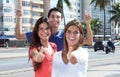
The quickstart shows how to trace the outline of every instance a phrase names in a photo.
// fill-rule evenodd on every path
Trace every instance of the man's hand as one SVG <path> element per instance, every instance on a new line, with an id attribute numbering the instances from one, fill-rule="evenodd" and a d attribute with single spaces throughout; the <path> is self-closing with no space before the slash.
<path id="1" fill-rule="evenodd" d="M 22 18 L 22 10 L 23 12 L 22 7 L 21 5 L 18 10 L 17 8 L 16 15 L 18 18 Z"/>

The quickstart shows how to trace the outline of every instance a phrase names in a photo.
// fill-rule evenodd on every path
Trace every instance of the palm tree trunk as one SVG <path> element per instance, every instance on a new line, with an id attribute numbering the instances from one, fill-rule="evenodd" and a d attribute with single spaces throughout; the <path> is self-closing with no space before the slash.
<path id="1" fill-rule="evenodd" d="M 63 1 L 62 2 L 62 10 L 64 22 L 64 27 L 65 25 L 65 16 L 64 12 Z"/>
<path id="2" fill-rule="evenodd" d="M 64 12 L 63 11 L 64 23 L 64 27 L 66 23 Z"/>
<path id="3" fill-rule="evenodd" d="M 105 7 L 104 9 L 104 39 L 105 41 L 106 29 L 106 18 Z"/>
<path id="4" fill-rule="evenodd" d="M 44 12 L 42 16 L 47 16 L 48 14 L 48 12 L 50 8 L 50 0 L 43 0 L 44 4 L 43 6 Z"/>

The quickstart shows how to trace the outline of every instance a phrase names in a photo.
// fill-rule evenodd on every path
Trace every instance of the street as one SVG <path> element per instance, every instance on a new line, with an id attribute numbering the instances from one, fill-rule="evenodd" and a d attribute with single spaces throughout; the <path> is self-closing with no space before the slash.
<path id="1" fill-rule="evenodd" d="M 28 68 L 32 66 L 31 63 L 31 61 L 28 61 L 28 57 L 18 57 L 16 58 L 8 58 L 0 59 L 0 69 L 1 67 L 0 71 L 6 71 L 19 69 L 26 68 Z M 7 67 L 7 68 L 6 69 L 6 67 Z"/>
<path id="2" fill-rule="evenodd" d="M 31 65 L 28 61 L 28 48 L 15 48 L 11 49 L 0 49 L 0 54 L 6 53 L 13 54 L 22 54 L 20 53 L 26 54 L 26 56 L 20 57 L 3 58 L 0 58 L 0 64 L 1 62 L 0 66 L 1 70 L 0 68 L 0 77 L 22 77 L 20 76 L 25 77 L 34 77 L 33 75 L 34 73 L 31 67 Z M 89 49 L 89 56 L 90 54 L 89 59 L 88 74 L 87 74 L 88 76 L 86 77 L 92 77 L 90 76 L 94 73 L 93 72 L 101 71 L 99 70 L 100 69 L 96 70 L 96 67 L 103 68 L 102 66 L 106 66 L 107 67 L 108 65 L 111 66 L 109 65 L 114 64 L 114 67 L 117 67 L 117 65 L 120 65 L 120 60 L 119 62 L 120 56 L 119 58 L 120 53 L 118 48 L 115 53 L 104 54 L 106 53 L 102 51 L 94 52 L 93 49 Z M 116 71 L 117 73 L 117 70 L 120 71 L 119 67 Z M 19 70 L 21 69 L 25 71 L 23 71 Z M 105 71 L 104 69 L 103 72 Z M 112 71 L 114 71 L 113 69 Z M 118 76 L 120 77 L 120 75 Z M 4 73 L 6 74 L 3 74 Z"/>

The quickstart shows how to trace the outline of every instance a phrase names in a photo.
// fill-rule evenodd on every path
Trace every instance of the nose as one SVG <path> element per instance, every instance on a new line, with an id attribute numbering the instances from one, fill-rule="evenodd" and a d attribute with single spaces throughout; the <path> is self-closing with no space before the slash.
<path id="1" fill-rule="evenodd" d="M 70 35 L 72 37 L 74 37 L 75 35 L 72 31 Z"/>
<path id="2" fill-rule="evenodd" d="M 52 19 L 57 20 L 58 18 L 56 16 Z"/>
<path id="3" fill-rule="evenodd" d="M 47 29 L 42 30 L 46 33 L 47 31 Z"/>

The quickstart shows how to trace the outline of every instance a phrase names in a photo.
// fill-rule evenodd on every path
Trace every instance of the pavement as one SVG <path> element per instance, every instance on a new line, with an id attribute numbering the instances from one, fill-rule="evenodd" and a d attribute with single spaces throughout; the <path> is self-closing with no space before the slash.
<path id="1" fill-rule="evenodd" d="M 0 60 L 2 58 L 6 58 L 17 57 L 28 56 L 28 53 L 24 52 L 20 52 L 16 53 L 12 52 L 13 53 L 9 52 L 5 52 L 9 49 L 9 50 L 13 50 L 17 49 L 15 50 L 20 49 L 25 49 L 23 48 L 0 48 L 0 51 L 3 51 L 1 52 L 0 53 Z"/>
<path id="2" fill-rule="evenodd" d="M 87 76 L 88 77 L 120 77 L 120 63 L 112 63 L 108 64 L 99 65 L 95 66 L 95 65 L 92 67 L 88 67 Z M 28 68 L 20 69 L 17 70 L 5 71 L 0 71 L 0 77 L 16 77 L 16 75 L 20 75 L 18 76 L 22 75 L 22 77 L 23 77 L 23 73 L 25 76 L 25 77 L 29 77 L 27 76 L 28 74 L 29 76 L 30 77 L 34 77 L 34 73 L 32 69 L 32 67 Z M 28 56 L 28 53 L 21 53 L 23 52 L 15 53 L 8 53 L 0 52 L 0 59 L 4 58 L 15 57 Z M 0 50 L 4 51 L 7 49 L 5 48 L 0 48 Z M 9 75 L 9 76 L 6 75 L 10 74 Z M 13 48 L 8 48 L 11 49 Z M 91 62 L 90 60 L 89 62 Z"/>

